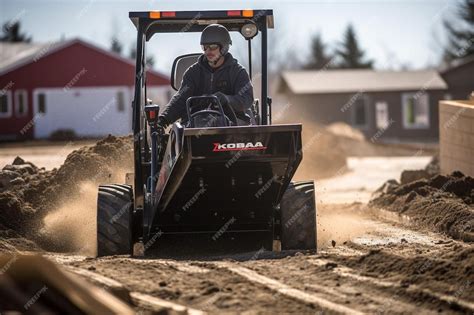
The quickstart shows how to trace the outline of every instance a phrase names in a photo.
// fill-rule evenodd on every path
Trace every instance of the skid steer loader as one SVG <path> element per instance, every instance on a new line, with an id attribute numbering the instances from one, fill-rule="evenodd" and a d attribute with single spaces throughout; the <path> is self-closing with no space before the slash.
<path id="1" fill-rule="evenodd" d="M 133 114 L 134 168 L 133 181 L 130 185 L 120 184 L 100 185 L 98 193 L 97 220 L 97 244 L 99 256 L 123 254 L 143 255 L 159 236 L 168 235 L 201 233 L 214 239 L 228 233 L 254 233 L 264 241 L 266 249 L 277 251 L 291 249 L 316 249 L 316 214 L 314 181 L 292 182 L 292 178 L 302 159 L 301 124 L 272 124 L 271 99 L 268 95 L 267 40 L 267 30 L 273 28 L 273 10 L 233 10 L 228 11 L 174 11 L 130 12 L 129 16 L 137 30 L 135 93 L 132 104 Z M 252 40 L 259 37 L 261 46 L 261 98 L 254 101 L 255 124 L 248 126 L 236 126 L 228 116 L 229 108 L 225 108 L 216 97 L 207 95 L 191 97 L 187 100 L 186 107 L 189 120 L 185 126 L 176 121 L 167 133 L 156 126 L 160 106 L 147 103 L 145 44 L 157 33 L 201 32 L 208 24 L 220 24 L 244 37 L 248 43 L 249 72 L 252 77 Z M 172 66 L 171 86 L 178 91 L 184 72 L 200 57 L 198 52 L 177 57 Z"/>

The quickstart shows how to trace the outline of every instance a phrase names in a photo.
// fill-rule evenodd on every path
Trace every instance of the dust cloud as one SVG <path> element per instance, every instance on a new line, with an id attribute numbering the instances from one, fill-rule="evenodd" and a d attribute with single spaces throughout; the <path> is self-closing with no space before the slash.
<path id="1" fill-rule="evenodd" d="M 340 205 L 329 205 L 320 204 L 318 207 L 318 215 L 317 219 L 318 225 L 318 248 L 322 249 L 336 245 L 340 245 L 352 239 L 374 231 L 376 228 L 376 224 L 372 221 L 364 210 L 362 204 Z"/>
<path id="2" fill-rule="evenodd" d="M 47 214 L 43 221 L 44 225 L 41 232 L 46 239 L 56 248 L 65 251 L 78 253 L 91 256 L 96 254 L 96 217 L 97 195 L 97 185 L 92 182 L 84 182 L 80 184 L 78 196 L 72 200 L 65 201 L 56 209 Z"/>

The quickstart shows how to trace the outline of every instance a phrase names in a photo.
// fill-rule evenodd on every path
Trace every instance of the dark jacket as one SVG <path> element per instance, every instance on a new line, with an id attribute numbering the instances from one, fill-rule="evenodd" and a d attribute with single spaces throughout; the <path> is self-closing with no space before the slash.
<path id="1" fill-rule="evenodd" d="M 172 98 L 164 110 L 161 115 L 170 124 L 179 119 L 187 120 L 186 105 L 186 100 L 192 96 L 199 96 L 213 94 L 219 92 L 225 94 L 228 103 L 233 109 L 236 114 L 237 118 L 242 120 L 249 124 L 253 115 L 251 110 L 253 102 L 253 86 L 246 71 L 230 53 L 227 53 L 223 64 L 218 69 L 213 69 L 208 63 L 204 54 L 200 56 L 197 62 L 188 68 L 184 74 L 182 83 L 180 89 Z"/>

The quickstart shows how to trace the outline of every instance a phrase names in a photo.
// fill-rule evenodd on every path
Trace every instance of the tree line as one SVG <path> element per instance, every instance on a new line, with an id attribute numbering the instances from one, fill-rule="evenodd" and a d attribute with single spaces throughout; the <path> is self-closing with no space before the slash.
<path id="1" fill-rule="evenodd" d="M 366 60 L 365 53 L 360 46 L 353 27 L 350 23 L 344 32 L 343 41 L 338 46 L 333 53 L 329 53 L 327 45 L 323 40 L 321 33 L 316 33 L 311 40 L 310 54 L 308 62 L 302 66 L 305 69 L 354 69 L 373 68 L 373 60 Z"/>
<path id="2" fill-rule="evenodd" d="M 342 42 L 338 44 L 335 50 L 331 54 L 328 50 L 328 45 L 324 42 L 321 34 L 317 33 L 312 37 L 311 42 L 309 61 L 303 65 L 303 69 L 319 69 L 328 68 L 345 69 L 349 68 L 354 69 L 369 68 L 373 68 L 373 60 L 366 60 L 364 56 L 365 52 L 361 49 L 353 25 L 348 25 L 344 33 Z M 470 56 L 474 56 L 474 0 L 465 0 L 460 3 L 456 9 L 456 17 L 449 21 L 444 19 L 443 23 L 448 39 L 446 44 L 443 48 L 442 62 L 449 64 L 456 60 Z"/>
<path id="3" fill-rule="evenodd" d="M 354 27 L 350 23 L 344 32 L 342 40 L 331 53 L 327 44 L 324 41 L 320 32 L 312 36 L 310 43 L 310 55 L 307 62 L 302 65 L 303 69 L 321 69 L 326 68 L 349 69 L 354 69 L 373 68 L 374 61 L 365 58 L 366 53 L 360 46 Z M 458 4 L 456 11 L 456 18 L 451 20 L 457 23 L 446 20 L 442 21 L 447 35 L 447 42 L 443 48 L 442 61 L 448 64 L 456 60 L 470 56 L 474 56 L 474 0 L 465 0 Z M 20 21 L 10 21 L 3 25 L 0 37 L 0 42 L 9 42 L 13 43 L 24 42 L 28 43 L 32 41 L 32 37 L 21 30 L 21 25 Z M 110 51 L 123 55 L 123 45 L 116 36 L 111 37 Z M 132 46 L 126 57 L 135 59 L 136 53 L 136 49 Z M 153 66 L 154 60 L 152 56 L 148 56 L 146 61 L 147 65 Z"/>

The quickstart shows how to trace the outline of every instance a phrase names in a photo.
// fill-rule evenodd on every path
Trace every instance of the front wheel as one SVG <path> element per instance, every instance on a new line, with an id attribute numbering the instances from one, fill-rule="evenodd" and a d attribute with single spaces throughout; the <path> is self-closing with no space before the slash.
<path id="1" fill-rule="evenodd" d="M 284 194 L 280 204 L 281 218 L 281 247 L 285 250 L 307 250 L 316 249 L 317 245 L 316 205 L 315 200 L 314 181 L 305 181 L 303 182 L 291 182 Z"/>
<path id="2" fill-rule="evenodd" d="M 131 228 L 133 204 L 133 191 L 131 185 L 99 185 L 97 209 L 97 256 L 103 256 L 129 254 L 131 251 Z"/>

